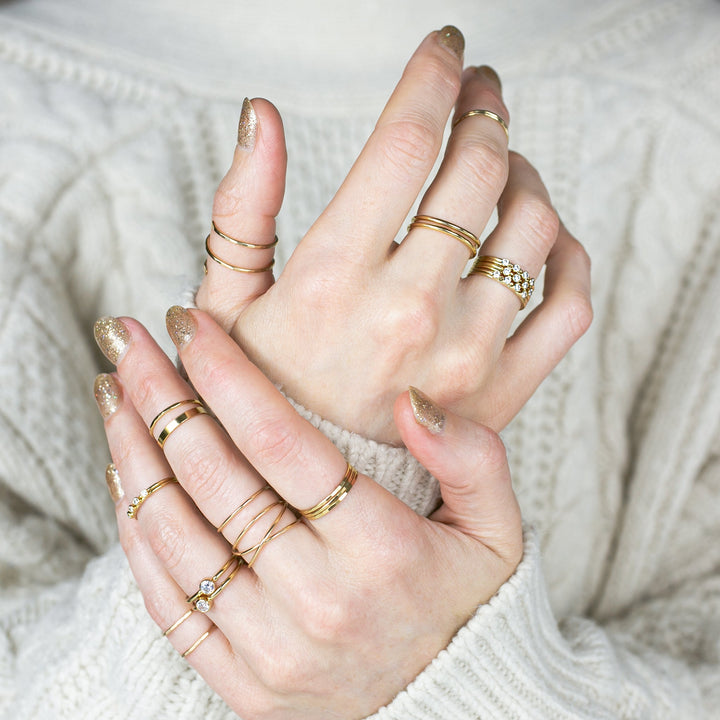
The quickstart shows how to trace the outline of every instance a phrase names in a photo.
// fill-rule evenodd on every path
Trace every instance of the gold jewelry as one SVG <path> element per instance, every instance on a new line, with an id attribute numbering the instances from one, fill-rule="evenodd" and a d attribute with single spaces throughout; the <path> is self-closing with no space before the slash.
<path id="1" fill-rule="evenodd" d="M 470 258 L 474 257 L 480 246 L 479 239 L 471 232 L 459 226 L 442 219 L 426 215 L 416 215 L 412 219 L 407 228 L 408 232 L 415 227 L 421 227 L 436 230 L 450 236 L 459 241 L 467 247 L 470 253 Z"/>
<path id="2" fill-rule="evenodd" d="M 169 484 L 178 482 L 177 478 L 170 476 L 162 479 L 140 492 L 137 497 L 134 497 L 127 510 L 127 516 L 131 519 L 137 519 L 137 515 L 139 511 L 140 507 L 149 496 Z"/>
<path id="3" fill-rule="evenodd" d="M 257 559 L 262 549 L 271 541 L 282 535 L 296 525 L 302 522 L 302 518 L 297 518 L 279 531 L 272 533 L 271 532 L 277 524 L 284 513 L 284 511 L 288 506 L 286 502 L 284 507 L 275 520 L 261 541 L 255 545 L 249 548 L 241 550 L 236 550 L 237 554 L 242 556 L 252 554 L 251 559 L 246 563 L 250 569 Z"/>
<path id="4" fill-rule="evenodd" d="M 500 124 L 509 140 L 509 130 L 507 125 L 503 118 L 497 114 L 489 110 L 481 109 L 474 109 L 464 113 L 452 123 L 452 130 L 461 122 L 469 117 L 478 116 L 484 116 L 489 118 Z"/>
<path id="5" fill-rule="evenodd" d="M 168 413 L 184 405 L 190 404 L 192 405 L 201 406 L 202 404 L 200 400 L 193 398 L 192 399 L 182 400 L 174 403 L 157 414 L 150 424 L 149 426 L 150 434 L 154 436 L 155 425 Z"/>
<path id="6" fill-rule="evenodd" d="M 170 435 L 186 421 L 198 415 L 209 414 L 204 406 L 200 405 L 199 406 L 190 408 L 177 416 L 166 425 L 158 436 L 156 440 L 159 446 L 163 448 L 165 443 Z"/>
<path id="7" fill-rule="evenodd" d="M 238 272 L 251 274 L 267 272 L 273 268 L 275 262 L 274 257 L 269 264 L 261 268 L 246 268 L 239 266 L 233 265 L 221 259 L 210 250 L 209 243 L 210 234 L 208 235 L 205 242 L 206 252 L 210 258 L 223 267 Z M 207 261 L 205 261 L 205 273 L 207 273 Z"/>
<path id="8" fill-rule="evenodd" d="M 299 511 L 302 516 L 310 520 L 316 520 L 324 516 L 337 506 L 348 494 L 352 488 L 358 476 L 358 471 L 351 465 L 347 463 L 346 472 L 340 483 L 331 493 L 318 503 L 309 509 Z"/>
<path id="9" fill-rule="evenodd" d="M 289 507 L 286 501 L 278 499 L 268 505 L 255 515 L 244 527 L 235 540 L 232 546 L 232 551 L 234 555 L 243 556 L 244 553 L 254 553 L 249 561 L 247 561 L 248 567 L 252 567 L 263 547 L 271 540 L 285 532 L 286 528 L 273 535 L 273 531 L 280 521 L 286 509 Z M 257 522 L 275 507 L 280 508 L 276 516 L 260 542 L 248 549 L 241 551 L 238 549 L 240 543 Z"/>
<path id="10" fill-rule="evenodd" d="M 268 244 L 256 244 L 238 240 L 227 235 L 218 229 L 214 221 L 212 221 L 212 228 L 215 233 L 225 240 L 235 245 L 250 249 L 270 249 L 276 246 L 278 242 L 278 237 L 275 235 L 274 241 Z"/>
<path id="11" fill-rule="evenodd" d="M 193 609 L 189 609 L 186 613 L 163 632 L 163 636 L 167 637 L 191 616 L 193 612 Z"/>
<path id="12" fill-rule="evenodd" d="M 206 639 L 215 628 L 215 626 L 212 626 L 204 633 L 185 651 L 181 655 L 182 658 L 187 658 L 191 653 L 195 651 L 200 644 Z"/>
<path id="13" fill-rule="evenodd" d="M 483 275 L 497 281 L 513 291 L 520 301 L 522 310 L 526 307 L 534 291 L 535 279 L 518 265 L 505 258 L 490 256 L 480 256 L 468 275 L 476 274 Z"/>
<path id="14" fill-rule="evenodd" d="M 242 510 L 256 499 L 262 493 L 267 490 L 271 490 L 270 486 L 266 484 L 239 505 L 217 528 L 217 532 L 221 533 L 225 528 Z"/>
<path id="15" fill-rule="evenodd" d="M 232 554 L 231 556 L 218 572 L 210 578 L 205 578 L 199 583 L 198 590 L 195 594 L 187 598 L 186 601 L 191 604 L 193 609 L 206 614 L 212 607 L 212 602 L 236 575 L 240 568 L 244 564 L 244 560 Z M 221 582 L 220 578 L 227 573 L 229 573 Z"/>

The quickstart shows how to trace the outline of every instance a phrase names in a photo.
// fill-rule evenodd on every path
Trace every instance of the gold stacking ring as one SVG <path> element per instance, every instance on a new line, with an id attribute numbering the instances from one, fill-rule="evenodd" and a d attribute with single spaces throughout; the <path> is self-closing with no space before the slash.
<path id="1" fill-rule="evenodd" d="M 464 113 L 452 122 L 452 130 L 461 122 L 469 117 L 478 116 L 485 116 L 495 121 L 500 124 L 509 140 L 509 130 L 506 123 L 502 117 L 492 111 L 484 109 L 474 109 Z"/>
<path id="2" fill-rule="evenodd" d="M 170 435 L 181 425 L 188 420 L 198 415 L 208 414 L 207 410 L 200 400 L 194 399 L 188 399 L 174 403 L 162 411 L 154 418 L 149 427 L 151 435 L 155 438 L 154 431 L 159 421 L 172 411 L 177 409 L 185 405 L 191 405 L 191 407 L 184 411 L 168 422 L 156 438 L 158 445 L 162 448 Z"/>
<path id="3" fill-rule="evenodd" d="M 137 519 L 137 515 L 141 506 L 148 497 L 162 488 L 169 484 L 178 483 L 177 477 L 171 476 L 162 479 L 143 490 L 132 500 L 127 509 L 127 516 L 131 519 Z"/>
<path id="4" fill-rule="evenodd" d="M 190 654 L 196 650 L 203 641 L 207 639 L 207 638 L 215 628 L 214 624 L 204 633 L 186 650 L 181 654 L 181 658 L 187 658 Z"/>
<path id="5" fill-rule="evenodd" d="M 231 555 L 227 562 L 212 577 L 203 579 L 199 584 L 197 592 L 186 599 L 193 609 L 206 614 L 212 607 L 212 602 L 224 589 L 235 576 L 244 562 L 242 558 Z"/>
<path id="6" fill-rule="evenodd" d="M 262 273 L 266 272 L 272 269 L 275 262 L 274 257 L 268 265 L 260 268 L 247 268 L 231 264 L 221 259 L 210 250 L 209 243 L 210 234 L 208 235 L 205 242 L 205 248 L 208 255 L 211 259 L 223 267 L 231 270 L 237 272 L 249 274 Z M 205 273 L 207 273 L 207 261 L 204 262 Z"/>
<path id="7" fill-rule="evenodd" d="M 268 244 L 256 244 L 238 240 L 227 235 L 220 230 L 219 230 L 214 221 L 212 221 L 212 229 L 216 234 L 225 240 L 235 245 L 250 249 L 270 249 L 276 246 L 278 242 L 278 237 L 275 235 L 274 241 Z"/>
<path id="8" fill-rule="evenodd" d="M 534 291 L 535 279 L 530 277 L 529 273 L 508 259 L 491 256 L 480 256 L 469 273 L 483 275 L 497 281 L 514 292 L 520 301 L 522 310 L 526 307 Z"/>
<path id="9" fill-rule="evenodd" d="M 351 464 L 347 463 L 346 472 L 340 483 L 331 493 L 318 503 L 312 507 L 305 510 L 297 511 L 305 518 L 311 520 L 316 520 L 327 514 L 345 499 L 355 483 L 358 475 L 358 472 Z"/>
<path id="10" fill-rule="evenodd" d="M 459 226 L 442 219 L 426 215 L 416 215 L 412 219 L 407 228 L 408 232 L 416 227 L 420 227 L 439 231 L 459 241 L 467 247 L 471 258 L 475 256 L 480 246 L 479 239 L 471 232 Z"/>

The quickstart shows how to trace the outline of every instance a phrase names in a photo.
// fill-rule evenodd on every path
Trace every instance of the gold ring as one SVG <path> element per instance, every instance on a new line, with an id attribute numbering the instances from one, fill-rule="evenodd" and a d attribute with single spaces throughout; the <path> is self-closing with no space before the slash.
<path id="1" fill-rule="evenodd" d="M 407 228 L 408 232 L 416 227 L 421 227 L 439 231 L 459 241 L 467 247 L 470 253 L 470 258 L 474 257 L 480 246 L 479 239 L 471 232 L 459 226 L 442 219 L 426 215 L 416 215 L 412 219 Z"/>
<path id="2" fill-rule="evenodd" d="M 155 425 L 168 413 L 184 405 L 192 405 L 201 406 L 202 404 L 200 400 L 193 398 L 192 399 L 182 400 L 172 404 L 157 414 L 150 424 L 149 427 L 150 434 L 154 436 Z"/>
<path id="3" fill-rule="evenodd" d="M 246 561 L 249 568 L 251 568 L 257 559 L 262 549 L 272 540 L 282 535 L 291 527 L 297 523 L 297 519 L 277 532 L 273 532 L 279 523 L 289 506 L 287 502 L 283 500 L 278 499 L 265 507 L 252 518 L 246 524 L 233 543 L 232 548 L 233 554 L 240 556 L 251 554 L 250 559 Z M 276 507 L 279 509 L 275 517 L 261 540 L 253 546 L 246 549 L 240 550 L 239 545 L 245 537 L 258 521 Z M 246 503 L 255 498 L 259 492 L 250 498 Z"/>
<path id="4" fill-rule="evenodd" d="M 127 516 L 131 519 L 137 519 L 137 515 L 141 506 L 149 496 L 169 484 L 178 483 L 177 477 L 171 476 L 162 479 L 143 490 L 132 500 L 127 509 Z"/>
<path id="5" fill-rule="evenodd" d="M 181 658 L 187 658 L 191 653 L 195 651 L 200 644 L 206 639 L 215 628 L 214 624 L 204 633 L 186 650 L 181 654 Z"/>
<path id="6" fill-rule="evenodd" d="M 235 576 L 244 562 L 242 558 L 232 555 L 218 572 L 210 578 L 206 578 L 200 581 L 197 592 L 193 595 L 188 597 L 186 601 L 191 604 L 192 608 L 202 613 L 207 613 L 212 607 L 212 602 Z"/>
<path id="7" fill-rule="evenodd" d="M 266 490 L 271 490 L 270 486 L 266 484 L 241 503 L 238 507 L 234 509 L 217 528 L 217 532 L 221 533 L 230 522 L 246 507 L 250 504 Z"/>
<path id="8" fill-rule="evenodd" d="M 167 637 L 173 632 L 193 614 L 193 609 L 189 609 L 186 613 L 163 632 L 163 636 Z"/>
<path id="9" fill-rule="evenodd" d="M 534 291 L 535 279 L 530 276 L 528 272 L 508 259 L 491 256 L 479 256 L 469 274 L 479 274 L 495 280 L 514 292 L 520 301 L 522 310 L 526 307 Z"/>
<path id="10" fill-rule="evenodd" d="M 297 511 L 305 518 L 311 520 L 316 520 L 327 514 L 345 499 L 355 483 L 359 472 L 349 463 L 347 463 L 346 472 L 340 483 L 331 493 L 318 503 L 312 507 L 305 510 Z"/>
<path id="11" fill-rule="evenodd" d="M 506 123 L 502 117 L 492 111 L 483 109 L 474 109 L 464 113 L 458 118 L 453 121 L 452 128 L 453 129 L 461 122 L 465 119 L 475 116 L 485 116 L 495 121 L 500 124 L 509 140 L 509 130 Z"/>
<path id="12" fill-rule="evenodd" d="M 200 405 L 200 406 L 190 408 L 177 416 L 168 423 L 159 434 L 156 440 L 159 446 L 163 448 L 166 441 L 171 434 L 186 421 L 198 415 L 209 414 L 204 406 Z"/>
<path id="13" fill-rule="evenodd" d="M 275 262 L 274 257 L 269 264 L 261 268 L 254 269 L 233 265 L 221 259 L 210 250 L 209 245 L 209 241 L 210 235 L 208 235 L 205 242 L 206 252 L 210 258 L 223 267 L 237 272 L 251 274 L 267 272 L 273 268 Z M 205 271 L 207 274 L 207 260 L 205 263 Z"/>
<path id="14" fill-rule="evenodd" d="M 270 249 L 276 246 L 278 242 L 278 238 L 276 234 L 274 241 L 268 244 L 256 244 L 238 240 L 227 235 L 218 229 L 214 221 L 212 221 L 212 228 L 215 233 L 225 240 L 235 245 L 250 249 Z"/>

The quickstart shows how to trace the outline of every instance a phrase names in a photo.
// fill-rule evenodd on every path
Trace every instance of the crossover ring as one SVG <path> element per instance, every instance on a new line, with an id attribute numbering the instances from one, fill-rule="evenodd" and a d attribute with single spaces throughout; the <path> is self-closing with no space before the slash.
<path id="1" fill-rule="evenodd" d="M 209 246 L 210 235 L 208 235 L 205 242 L 205 248 L 209 258 L 218 264 L 227 269 L 237 272 L 249 274 L 263 273 L 269 271 L 273 268 L 275 262 L 274 257 L 269 264 L 260 268 L 247 268 L 231 264 L 223 260 L 213 253 Z M 207 259 L 204 264 L 205 272 L 207 274 Z"/>

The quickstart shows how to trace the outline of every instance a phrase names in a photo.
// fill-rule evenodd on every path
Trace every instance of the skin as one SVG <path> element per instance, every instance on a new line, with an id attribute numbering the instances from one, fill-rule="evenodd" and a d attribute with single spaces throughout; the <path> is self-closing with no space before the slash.
<path id="1" fill-rule="evenodd" d="M 391 700 L 442 650 L 480 604 L 486 602 L 514 572 L 522 556 L 521 520 L 501 440 L 497 434 L 590 324 L 589 263 L 581 245 L 562 227 L 537 172 L 520 156 L 509 152 L 501 125 L 483 116 L 465 120 L 452 132 L 439 173 L 420 203 L 419 212 L 451 220 L 479 235 L 497 205 L 501 220 L 481 251 L 517 261 L 534 276 L 546 264 L 544 299 L 508 339 L 520 303 L 510 291 L 485 277 L 460 278 L 468 253 L 462 244 L 431 230 L 414 229 L 399 248 L 393 242 L 436 159 L 448 114 L 485 107 L 510 121 L 494 74 L 462 69 L 462 58 L 433 32 L 416 51 L 366 146 L 335 198 L 306 235 L 276 284 L 269 273 L 242 275 L 210 263 L 196 302 L 209 312 L 191 311 L 180 354 L 191 388 L 138 322 L 123 319 L 130 341 L 116 365 L 121 398 L 105 421 L 108 440 L 126 498 L 118 503 L 119 536 L 152 617 L 165 630 L 183 614 L 200 581 L 225 564 L 235 538 L 258 510 L 281 497 L 296 508 L 310 507 L 333 490 L 345 472 L 345 460 L 328 440 L 296 414 L 272 384 L 280 381 L 291 396 L 335 423 L 375 439 L 401 443 L 440 481 L 443 504 L 433 516 L 423 519 L 362 474 L 345 500 L 323 519 L 298 524 L 266 546 L 252 568 L 242 567 L 205 616 L 196 612 L 168 638 L 181 653 L 210 627 L 212 632 L 188 660 L 240 716 L 266 719 L 363 718 Z M 284 190 L 285 150 L 279 114 L 267 101 L 254 100 L 259 127 L 253 147 L 240 147 L 216 197 L 212 216 L 224 233 L 258 244 L 271 243 Z M 169 437 L 162 451 L 146 431 L 158 410 L 196 391 L 215 414 L 196 417 Z M 446 410 L 443 432 L 435 435 L 416 422 L 405 390 L 417 385 Z M 212 235 L 212 246 L 227 262 L 247 267 L 263 267 L 273 252 L 232 246 Z M 135 522 L 125 516 L 127 498 L 172 473 L 180 480 L 147 499 Z M 215 529 L 232 510 L 268 482 L 273 487 L 218 533 Z M 251 528 L 244 541 L 259 542 L 275 517 L 270 512 Z M 278 530 L 295 520 L 289 509 L 278 515 Z"/>
<path id="2" fill-rule="evenodd" d="M 507 339 L 520 306 L 516 296 L 494 280 L 479 276 L 459 279 L 469 255 L 462 243 L 430 229 L 414 228 L 399 247 L 393 241 L 409 215 L 435 161 L 449 114 L 458 117 L 471 108 L 486 108 L 509 120 L 497 76 L 486 69 L 467 68 L 432 32 L 415 52 L 362 152 L 337 194 L 303 239 L 274 285 L 269 272 L 259 276 L 237 274 L 212 262 L 196 298 L 198 307 L 211 313 L 273 381 L 281 385 L 290 396 L 336 424 L 376 440 L 398 443 L 400 439 L 393 418 L 393 402 L 410 384 L 422 388 L 445 407 L 494 428 L 503 429 L 591 322 L 590 269 L 588 255 L 560 222 L 539 175 L 522 156 L 508 151 L 508 140 L 500 124 L 483 116 L 465 119 L 452 131 L 440 170 L 419 205 L 419 212 L 447 219 L 479 236 L 497 205 L 501 221 L 482 247 L 482 254 L 511 258 L 535 276 L 546 265 L 543 300 Z M 259 124 L 253 151 L 237 147 L 232 166 L 214 198 L 214 220 L 225 233 L 260 244 L 271 243 L 282 199 L 286 157 L 281 122 L 276 110 L 267 101 L 253 100 Z M 235 247 L 213 234 L 211 246 L 229 262 L 249 268 L 266 265 L 272 253 Z"/>

